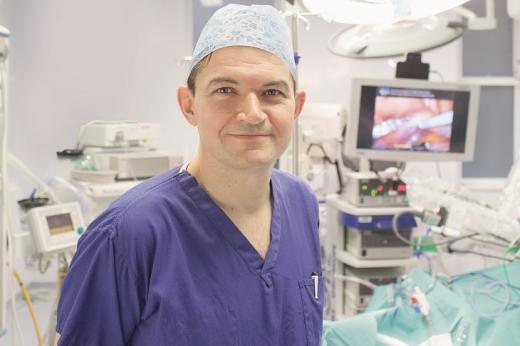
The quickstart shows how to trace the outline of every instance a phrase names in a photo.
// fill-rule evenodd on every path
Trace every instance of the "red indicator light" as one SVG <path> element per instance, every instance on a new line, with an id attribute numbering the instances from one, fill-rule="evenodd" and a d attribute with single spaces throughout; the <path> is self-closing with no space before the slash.
<path id="1" fill-rule="evenodd" d="M 378 185 L 377 188 L 378 193 L 379 192 L 383 192 L 384 186 L 382 185 Z"/>
<path id="2" fill-rule="evenodd" d="M 404 185 L 399 185 L 397 189 L 399 193 L 400 192 L 405 192 L 406 190 L 406 185 L 402 184 Z"/>

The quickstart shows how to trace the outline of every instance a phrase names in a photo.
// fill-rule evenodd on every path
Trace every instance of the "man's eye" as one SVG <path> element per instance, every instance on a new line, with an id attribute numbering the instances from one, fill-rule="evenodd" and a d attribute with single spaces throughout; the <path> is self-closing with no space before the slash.
<path id="1" fill-rule="evenodd" d="M 233 91 L 231 87 L 221 87 L 216 90 L 216 93 L 225 94 L 231 93 Z"/>
<path id="2" fill-rule="evenodd" d="M 281 91 L 280 91 L 276 89 L 269 89 L 265 91 L 265 95 L 268 96 L 277 96 L 282 95 Z"/>

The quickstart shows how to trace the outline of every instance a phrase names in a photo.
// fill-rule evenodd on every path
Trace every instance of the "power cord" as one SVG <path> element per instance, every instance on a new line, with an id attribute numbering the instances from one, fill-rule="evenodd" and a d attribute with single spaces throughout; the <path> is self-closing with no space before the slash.
<path id="1" fill-rule="evenodd" d="M 38 342 L 38 346 L 43 346 L 43 340 L 39 323 L 37 319 L 35 311 L 33 306 L 32 301 L 26 287 L 21 278 L 19 274 L 13 266 L 12 268 L 12 272 L 15 279 L 19 286 L 31 316 L 31 317 Z"/>
<path id="2" fill-rule="evenodd" d="M 421 212 L 415 211 L 403 211 L 394 215 L 392 219 L 392 229 L 395 236 L 406 244 L 413 245 L 413 242 L 401 235 L 398 225 L 398 221 L 401 216 L 406 214 L 410 214 L 419 218 L 424 219 L 426 214 Z M 473 237 L 479 234 L 477 233 L 472 233 L 457 237 L 444 241 L 432 243 L 428 244 L 437 246 L 449 244 L 455 240 L 459 240 Z"/>

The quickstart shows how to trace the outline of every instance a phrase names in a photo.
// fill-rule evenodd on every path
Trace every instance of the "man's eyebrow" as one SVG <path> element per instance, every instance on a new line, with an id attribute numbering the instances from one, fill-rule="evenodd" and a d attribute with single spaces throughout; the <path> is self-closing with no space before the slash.
<path id="1" fill-rule="evenodd" d="M 209 81 L 208 86 L 211 86 L 212 84 L 227 83 L 234 84 L 238 84 L 240 83 L 236 80 L 232 78 L 226 77 L 215 77 Z"/>
<path id="2" fill-rule="evenodd" d="M 264 87 L 274 87 L 276 86 L 285 88 L 286 90 L 290 90 L 290 88 L 287 82 L 283 80 L 279 80 L 275 81 L 272 81 L 264 84 Z"/>

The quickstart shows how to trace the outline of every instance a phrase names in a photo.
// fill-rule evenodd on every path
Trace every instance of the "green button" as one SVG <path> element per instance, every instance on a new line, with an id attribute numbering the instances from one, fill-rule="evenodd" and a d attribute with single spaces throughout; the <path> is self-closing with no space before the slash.
<path id="1" fill-rule="evenodd" d="M 81 235 L 83 233 L 84 233 L 85 230 L 84 227 L 81 226 L 77 228 L 77 233 Z"/>
<path id="2" fill-rule="evenodd" d="M 371 195 L 372 197 L 376 197 L 378 194 L 378 193 L 377 189 L 372 189 L 371 191 Z"/>

